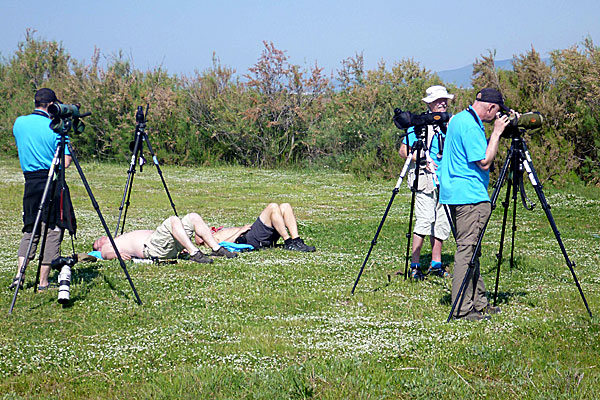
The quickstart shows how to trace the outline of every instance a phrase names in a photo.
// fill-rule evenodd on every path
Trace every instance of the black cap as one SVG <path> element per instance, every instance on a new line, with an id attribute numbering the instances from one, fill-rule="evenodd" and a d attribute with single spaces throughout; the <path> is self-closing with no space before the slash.
<path id="1" fill-rule="evenodd" d="M 57 102 L 60 103 L 60 101 L 58 100 L 54 91 L 48 88 L 42 88 L 37 91 L 35 95 L 35 100 L 36 104 L 48 104 L 53 102 Z"/>
<path id="2" fill-rule="evenodd" d="M 501 93 L 497 90 L 493 88 L 485 88 L 477 93 L 476 100 L 479 101 L 497 104 L 506 112 L 508 112 L 511 110 L 505 106 L 503 97 Z"/>

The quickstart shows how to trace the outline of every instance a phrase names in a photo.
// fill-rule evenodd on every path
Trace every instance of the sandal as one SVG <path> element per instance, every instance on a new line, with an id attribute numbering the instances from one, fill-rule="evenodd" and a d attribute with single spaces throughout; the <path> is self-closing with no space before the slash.
<path id="1" fill-rule="evenodd" d="M 9 285 L 9 289 L 15 289 L 19 284 L 19 289 L 23 289 L 23 282 L 22 282 L 20 277 L 16 277 L 12 280 L 14 281 Z"/>

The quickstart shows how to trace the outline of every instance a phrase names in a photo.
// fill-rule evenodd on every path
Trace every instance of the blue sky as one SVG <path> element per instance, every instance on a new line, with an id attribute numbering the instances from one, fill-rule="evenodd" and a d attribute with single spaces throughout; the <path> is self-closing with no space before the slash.
<path id="1" fill-rule="evenodd" d="M 404 58 L 412 58 L 428 69 L 436 71 L 458 68 L 469 64 L 488 50 L 496 50 L 497 59 L 507 59 L 526 52 L 533 46 L 545 57 L 552 50 L 565 48 L 580 43 L 589 36 L 600 46 L 600 0 L 531 0 L 491 2 L 465 0 L 445 1 L 426 1 L 348 0 L 344 1 L 310 0 L 205 1 L 103 0 L 96 2 L 53 0 L 41 1 L 24 1 L 2 0 L 0 55 L 5 59 L 13 54 L 19 41 L 24 41 L 26 28 L 36 29 L 38 38 L 60 41 L 71 55 L 79 61 L 89 62 L 96 46 L 106 58 L 121 50 L 132 60 L 136 68 L 144 70 L 162 66 L 170 73 L 191 75 L 210 67 L 214 51 L 222 64 L 232 67 L 241 75 L 257 61 L 263 49 L 263 41 L 273 42 L 276 48 L 284 50 L 294 64 L 311 67 L 316 62 L 329 73 L 338 70 L 342 60 L 362 51 L 367 69 L 375 68 L 381 59 L 389 65 Z"/>

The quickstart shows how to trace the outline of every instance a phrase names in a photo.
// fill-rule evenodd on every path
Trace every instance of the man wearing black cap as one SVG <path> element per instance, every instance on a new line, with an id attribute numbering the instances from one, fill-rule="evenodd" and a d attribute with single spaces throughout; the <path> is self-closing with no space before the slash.
<path id="1" fill-rule="evenodd" d="M 18 265 L 17 274 L 9 288 L 14 288 L 20 281 L 20 271 L 25 259 L 29 243 L 33 238 L 33 244 L 29 255 L 30 259 L 34 257 L 41 232 L 43 232 L 43 226 L 34 235 L 32 232 L 39 205 L 41 201 L 45 184 L 61 137 L 49 127 L 51 120 L 47 108 L 54 103 L 60 103 L 52 89 L 44 88 L 37 91 L 35 95 L 35 109 L 32 114 L 18 117 L 13 125 L 13 133 L 17 146 L 20 164 L 25 177 L 25 186 L 23 200 L 23 235 L 18 252 Z M 56 214 L 60 212 L 61 203 L 54 201 L 53 214 L 47 217 L 45 212 L 42 216 L 43 225 L 48 223 L 48 230 L 40 274 L 39 290 L 47 289 L 51 261 L 60 256 L 60 247 L 64 230 Z M 69 150 L 65 148 L 65 168 L 69 165 L 71 161 Z M 63 204 L 66 199 L 62 198 Z"/>
<path id="2" fill-rule="evenodd" d="M 479 92 L 474 103 L 465 110 L 454 116 L 449 123 L 439 177 L 440 187 L 440 202 L 450 206 L 457 233 L 456 240 L 457 246 L 452 285 L 452 305 L 457 296 L 466 273 L 479 235 L 491 212 L 490 199 L 487 190 L 489 182 L 489 170 L 497 153 L 500 136 L 509 122 L 508 117 L 500 114 L 500 110 L 510 111 L 505 105 L 501 93 L 494 88 L 486 88 Z M 489 319 L 488 315 L 500 312 L 499 307 L 492 307 L 487 300 L 484 283 L 479 271 L 479 261 L 477 257 L 471 279 L 469 279 L 462 295 L 463 299 L 456 307 L 454 317 L 472 320 Z M 494 123 L 494 127 L 488 143 L 486 139 L 483 122 Z"/>

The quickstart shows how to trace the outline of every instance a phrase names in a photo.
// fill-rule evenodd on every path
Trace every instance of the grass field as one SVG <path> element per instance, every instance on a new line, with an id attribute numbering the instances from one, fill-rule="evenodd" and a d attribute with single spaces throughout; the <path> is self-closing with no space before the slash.
<path id="1" fill-rule="evenodd" d="M 21 226 L 22 175 L 17 160 L 0 160 L 0 279 L 5 317 L 0 318 L 0 398 L 270 398 L 322 398 L 326 399 L 369 398 L 600 398 L 599 355 L 600 265 L 599 188 L 544 189 L 594 318 L 590 319 L 540 205 L 531 213 L 518 204 L 514 268 L 509 267 L 510 240 L 505 247 L 498 294 L 503 313 L 486 322 L 446 321 L 450 308 L 449 282 L 437 277 L 416 284 L 397 277 L 388 282 L 387 273 L 404 268 L 410 195 L 405 185 L 398 194 L 354 296 L 349 293 L 392 193 L 395 181 L 364 181 L 336 171 L 280 171 L 234 168 L 196 168 L 164 167 L 164 175 L 179 215 L 196 211 L 211 225 L 233 226 L 252 222 L 268 201 L 289 202 L 294 206 L 305 242 L 317 246 L 317 253 L 299 254 L 277 249 L 242 254 L 235 260 L 218 259 L 211 266 L 182 261 L 175 265 L 126 264 L 144 305 L 139 306 L 118 262 L 78 263 L 74 269 L 70 303 L 63 307 L 56 302 L 57 290 L 33 294 L 36 261 L 27 269 L 27 289 L 20 292 L 13 314 L 7 315 L 13 292 L 6 289 L 14 274 Z M 135 175 L 126 229 L 152 229 L 173 212 L 155 168 L 149 166 Z M 109 226 L 114 231 L 127 174 L 128 165 L 84 163 L 83 168 Z M 79 226 L 75 248 L 77 252 L 90 250 L 92 241 L 104 232 L 74 167 L 67 173 Z M 493 289 L 502 215 L 501 206 L 493 214 L 483 245 L 482 272 L 489 291 Z M 444 246 L 444 261 L 452 264 L 455 245 L 451 239 Z M 69 239 L 63 242 L 63 254 L 71 254 Z M 422 258 L 427 263 L 430 252 L 426 246 Z M 536 198 L 530 185 L 525 184 L 531 198 Z"/>

